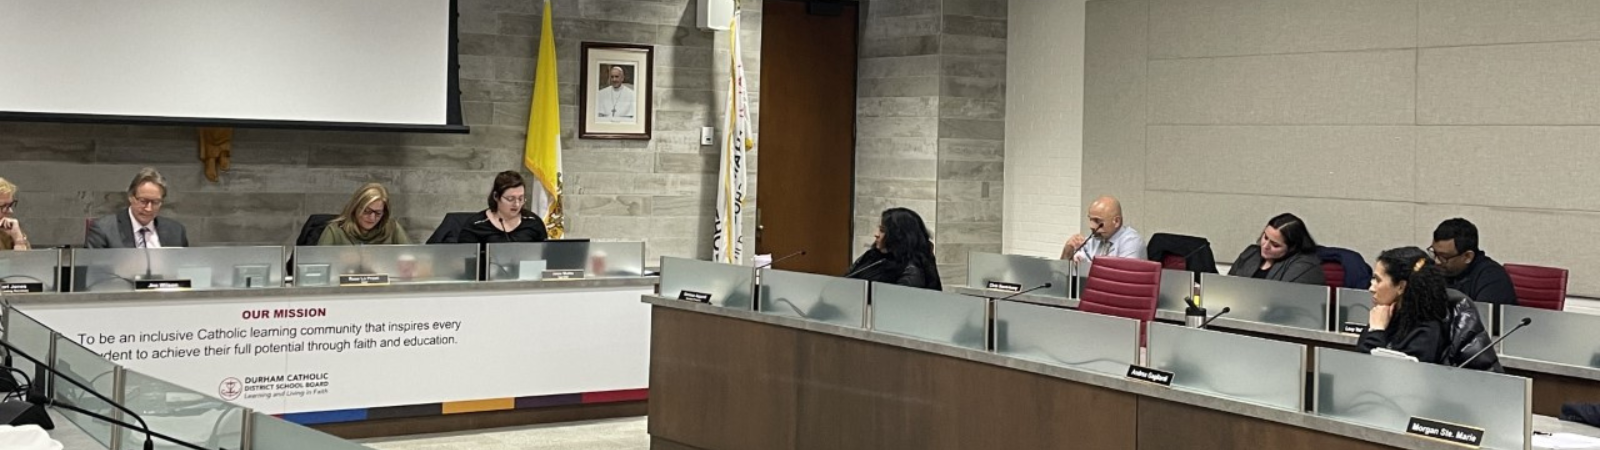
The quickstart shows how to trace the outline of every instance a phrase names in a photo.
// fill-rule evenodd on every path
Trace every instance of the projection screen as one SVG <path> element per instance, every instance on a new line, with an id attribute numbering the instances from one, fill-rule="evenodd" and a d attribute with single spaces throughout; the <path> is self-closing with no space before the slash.
<path id="1" fill-rule="evenodd" d="M 455 64 L 453 0 L 0 0 L 0 119 L 111 122 L 185 123 L 304 128 L 394 129 L 408 131 L 462 131 Z"/>

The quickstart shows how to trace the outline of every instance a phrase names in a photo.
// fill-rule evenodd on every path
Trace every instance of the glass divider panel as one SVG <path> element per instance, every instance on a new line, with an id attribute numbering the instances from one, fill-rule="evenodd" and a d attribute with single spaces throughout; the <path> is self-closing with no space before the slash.
<path id="1" fill-rule="evenodd" d="M 1139 339 L 1139 321 L 1135 320 L 1013 301 L 995 301 L 995 353 L 1056 365 L 1098 372 L 1120 377 L 1126 374 L 1128 366 L 1137 362 Z"/>
<path id="2" fill-rule="evenodd" d="M 805 273 L 771 270 L 763 270 L 761 278 L 759 311 L 767 314 L 800 318 L 858 328 L 864 327 L 868 283 L 864 280 L 850 279 Z"/>
<path id="3" fill-rule="evenodd" d="M 988 299 L 880 283 L 871 283 L 871 314 L 872 330 L 974 349 L 987 350 L 987 307 Z"/>

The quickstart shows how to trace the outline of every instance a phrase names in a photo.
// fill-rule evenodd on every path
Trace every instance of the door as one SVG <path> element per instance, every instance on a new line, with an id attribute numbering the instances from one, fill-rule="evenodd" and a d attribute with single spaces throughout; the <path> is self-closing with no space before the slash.
<path id="1" fill-rule="evenodd" d="M 808 254 L 776 263 L 778 269 L 842 276 L 853 257 L 852 242 L 856 64 L 858 5 L 854 3 L 832 4 L 811 14 L 805 1 L 767 0 L 763 3 L 758 164 L 758 213 L 757 252 L 778 258 L 804 250 Z"/>

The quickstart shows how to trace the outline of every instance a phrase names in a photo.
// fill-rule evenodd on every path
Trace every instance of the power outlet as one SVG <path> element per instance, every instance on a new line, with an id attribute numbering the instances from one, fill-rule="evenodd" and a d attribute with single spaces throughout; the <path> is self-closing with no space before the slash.
<path id="1" fill-rule="evenodd" d="M 701 145 L 713 145 L 715 137 L 716 132 L 714 127 L 703 127 L 700 140 Z"/>

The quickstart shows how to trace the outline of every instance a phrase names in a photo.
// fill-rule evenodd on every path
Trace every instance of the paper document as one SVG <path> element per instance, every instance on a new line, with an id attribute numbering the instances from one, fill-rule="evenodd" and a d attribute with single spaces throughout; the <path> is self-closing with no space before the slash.
<path id="1" fill-rule="evenodd" d="M 1592 437 L 1569 433 L 1539 434 L 1536 433 L 1533 437 L 1532 443 L 1533 447 L 1541 449 L 1600 449 L 1600 438 Z"/>

